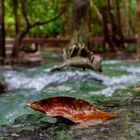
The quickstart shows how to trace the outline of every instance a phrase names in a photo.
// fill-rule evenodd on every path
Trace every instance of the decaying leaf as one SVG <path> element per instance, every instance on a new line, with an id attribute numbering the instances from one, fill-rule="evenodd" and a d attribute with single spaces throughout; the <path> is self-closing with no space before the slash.
<path id="1" fill-rule="evenodd" d="M 115 116 L 117 115 L 108 112 L 104 112 L 99 110 L 95 108 L 89 103 L 81 99 L 77 99 L 72 97 L 61 96 L 57 96 L 57 97 L 48 98 L 36 101 L 32 103 L 27 104 L 27 106 L 33 109 L 46 114 L 49 116 L 55 117 L 57 116 L 66 118 L 76 123 L 80 123 L 92 121 L 96 120 L 100 120 L 104 121 L 109 119 L 117 117 Z"/>

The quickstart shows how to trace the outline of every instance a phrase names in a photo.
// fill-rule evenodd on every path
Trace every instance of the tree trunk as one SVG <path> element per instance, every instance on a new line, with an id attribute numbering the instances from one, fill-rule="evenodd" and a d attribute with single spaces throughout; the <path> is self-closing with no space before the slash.
<path id="1" fill-rule="evenodd" d="M 88 57 L 89 53 L 88 42 L 88 36 L 89 30 L 88 21 L 89 5 L 88 0 L 73 0 L 72 11 L 72 35 L 71 42 L 69 48 L 70 49 L 66 52 L 67 58 L 69 58 L 77 56 Z"/>
<path id="2" fill-rule="evenodd" d="M 101 12 L 103 16 L 103 30 L 105 43 L 106 41 L 110 47 L 110 50 L 113 51 L 118 51 L 118 49 L 113 39 L 113 28 L 110 18 L 110 14 L 108 13 L 110 13 L 108 8 L 108 7 L 106 6 L 102 7 L 102 8 Z"/>
<path id="3" fill-rule="evenodd" d="M 13 0 L 13 10 L 15 21 L 15 30 L 16 36 L 18 34 L 19 30 L 19 22 L 20 20 L 18 14 L 18 9 L 19 1 L 17 0 Z"/>
<path id="4" fill-rule="evenodd" d="M 65 12 L 61 17 L 62 25 L 63 23 L 62 28 L 63 28 L 62 31 L 61 36 L 64 37 L 69 37 L 71 33 L 71 27 L 70 29 L 71 21 L 70 14 L 67 12 Z M 60 11 L 59 9 L 60 12 L 65 9 L 66 6 L 68 11 L 70 8 L 71 3 L 66 0 L 61 0 L 60 3 Z"/>
<path id="5" fill-rule="evenodd" d="M 4 20 L 4 0 L 0 0 L 0 57 L 3 61 L 5 57 L 5 33 Z"/>
<path id="6" fill-rule="evenodd" d="M 89 5 L 88 0 L 73 0 L 72 13 L 72 37 L 70 45 L 68 50 L 63 52 L 64 63 L 63 63 L 60 65 L 55 66 L 51 71 L 59 70 L 63 68 L 64 67 L 79 67 L 85 69 L 89 69 L 102 72 L 101 63 L 102 59 L 99 55 L 95 55 L 91 52 L 90 51 L 88 47 L 88 36 L 89 30 L 88 25 Z"/>
<path id="7" fill-rule="evenodd" d="M 137 46 L 137 58 L 140 59 L 140 0 L 137 0 L 137 8 L 138 22 L 138 33 Z"/>
<path id="8" fill-rule="evenodd" d="M 103 16 L 103 31 L 105 39 L 105 40 L 109 45 L 111 49 L 111 51 L 120 52 L 120 47 L 123 46 L 123 36 L 121 26 L 120 11 L 119 2 L 116 0 L 106 0 L 104 3 L 104 4 L 101 11 Z"/>
<path id="9" fill-rule="evenodd" d="M 124 38 L 125 37 L 130 37 L 128 36 L 132 35 L 131 26 L 130 28 L 129 22 L 130 18 L 129 17 L 130 13 L 129 15 L 129 6 L 130 8 L 129 3 L 130 5 L 129 0 L 123 0 L 120 7 L 120 11 L 121 15 L 120 13 L 121 19 L 121 25 Z"/>
<path id="10" fill-rule="evenodd" d="M 110 1 L 108 0 L 107 2 L 106 0 L 101 10 L 102 15 L 103 19 L 103 31 L 105 42 L 107 42 L 110 47 L 111 52 L 112 51 L 116 51 L 114 52 L 118 51 L 118 49 L 115 43 L 114 38 L 114 24 L 111 23 L 114 23 L 114 16 L 113 18 L 111 12 L 112 8 L 112 5 L 115 3 L 110 3 Z M 112 0 L 111 2 L 113 2 Z"/>
<path id="11" fill-rule="evenodd" d="M 14 39 L 13 49 L 12 56 L 14 60 L 14 61 L 18 58 L 18 54 L 19 54 L 21 48 L 20 48 L 22 41 L 22 40 L 29 31 L 30 29 L 30 27 L 26 26 L 20 33 L 19 31 L 17 35 L 16 36 L 15 41 Z"/>
<path id="12" fill-rule="evenodd" d="M 88 8 L 89 5 L 88 0 L 73 0 L 72 16 L 72 30 L 73 32 L 72 39 L 71 43 L 73 44 L 78 43 L 85 43 L 83 44 L 87 45 L 88 37 L 88 30 L 89 32 L 88 25 L 88 17 L 89 13 L 88 10 L 89 6 Z"/>
<path id="13" fill-rule="evenodd" d="M 122 47 L 124 47 L 124 39 L 122 31 L 122 27 L 121 22 L 122 18 L 121 20 L 120 6 L 120 1 L 116 0 L 115 0 L 116 10 L 116 24 L 117 22 L 116 27 L 117 31 L 116 29 L 115 39 L 114 39 L 116 43 L 116 44 L 119 48 L 120 49 Z M 114 24 L 115 26 L 115 23 Z"/>

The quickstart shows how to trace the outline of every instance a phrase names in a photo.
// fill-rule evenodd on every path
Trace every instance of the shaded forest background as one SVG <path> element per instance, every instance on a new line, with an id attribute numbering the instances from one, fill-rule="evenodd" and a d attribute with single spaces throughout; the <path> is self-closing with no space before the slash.
<path id="1" fill-rule="evenodd" d="M 72 11 L 73 1 L 79 2 L 84 0 L 42 0 L 41 1 L 35 0 L 10 0 L 8 1 L 0 0 L 1 3 L 0 6 L 1 13 L 0 18 L 0 35 L 1 33 L 0 40 L 0 56 L 5 58 L 5 44 L 5 39 L 11 38 L 15 39 L 13 46 L 14 50 L 13 51 L 13 56 L 16 56 L 20 49 L 21 42 L 24 37 L 31 38 L 62 38 L 71 39 L 72 35 Z M 140 7 L 139 0 L 89 0 L 88 13 L 89 11 L 88 22 L 88 37 L 102 37 L 106 44 L 99 48 L 95 40 L 95 45 L 92 49 L 95 51 L 105 52 L 106 51 L 116 52 L 125 51 L 136 51 L 139 56 L 140 45 L 137 47 L 132 45 L 132 47 L 127 47 L 128 45 L 124 40 L 129 37 L 128 42 L 137 39 L 138 44 L 140 44 L 139 37 L 140 32 L 139 25 L 139 19 L 140 13 L 139 15 Z"/>
<path id="2" fill-rule="evenodd" d="M 54 37 L 58 37 L 62 36 L 69 37 L 71 28 L 70 24 L 71 20 L 72 0 L 51 0 L 53 1 L 45 0 L 40 1 L 36 0 L 25 0 L 23 4 L 26 4 L 26 9 L 27 15 L 31 23 L 33 23 L 39 21 L 47 21 L 45 20 L 55 17 L 66 5 L 66 10 L 64 14 L 59 18 L 55 21 L 47 25 L 39 26 L 36 27 L 31 30 L 28 34 L 29 37 L 50 37 L 50 36 Z M 101 22 L 102 18 L 102 12 L 103 8 L 107 8 L 111 11 L 110 12 L 115 19 L 113 19 L 117 22 L 114 24 L 120 24 L 122 29 L 123 35 L 126 36 L 132 36 L 136 35 L 137 21 L 137 0 L 89 0 L 90 4 L 90 17 L 89 23 L 90 29 L 89 36 L 103 36 L 103 29 L 102 31 L 103 26 Z M 25 25 L 25 20 L 22 13 L 21 4 L 22 6 L 21 0 L 15 0 L 13 1 L 5 1 L 5 22 L 6 36 L 9 37 L 15 37 L 16 32 L 19 30 L 23 29 Z M 17 13 L 18 19 L 14 19 Z M 19 26 L 19 27 L 16 26 L 16 22 L 18 22 Z"/>

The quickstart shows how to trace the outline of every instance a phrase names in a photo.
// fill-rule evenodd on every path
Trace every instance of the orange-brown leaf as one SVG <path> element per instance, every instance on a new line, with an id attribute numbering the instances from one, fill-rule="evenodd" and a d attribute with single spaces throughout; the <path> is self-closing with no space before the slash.
<path id="1" fill-rule="evenodd" d="M 57 97 L 48 98 L 36 101 L 32 103 L 28 104 L 29 107 L 40 112 L 42 112 L 50 116 L 56 117 L 57 116 L 64 117 L 76 123 L 80 123 L 85 122 L 96 120 L 103 120 L 103 121 L 116 117 L 116 115 L 108 112 L 104 112 L 99 110 L 95 108 L 89 103 L 81 99 L 77 99 L 72 97 L 61 96 L 57 96 Z"/>

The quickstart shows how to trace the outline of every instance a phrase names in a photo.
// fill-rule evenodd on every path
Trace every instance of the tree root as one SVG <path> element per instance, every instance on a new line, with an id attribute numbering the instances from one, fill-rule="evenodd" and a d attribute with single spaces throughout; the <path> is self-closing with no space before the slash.
<path id="1" fill-rule="evenodd" d="M 65 67 L 73 67 L 82 68 L 83 70 L 88 69 L 93 70 L 98 72 L 102 72 L 102 69 L 101 64 L 102 58 L 100 56 L 96 55 L 92 56 L 95 57 L 93 63 L 91 63 L 89 59 L 86 57 L 82 57 L 78 56 L 70 58 L 64 61 L 62 64 L 54 66 L 51 70 L 51 72 L 54 71 L 58 71 L 64 68 Z"/>

